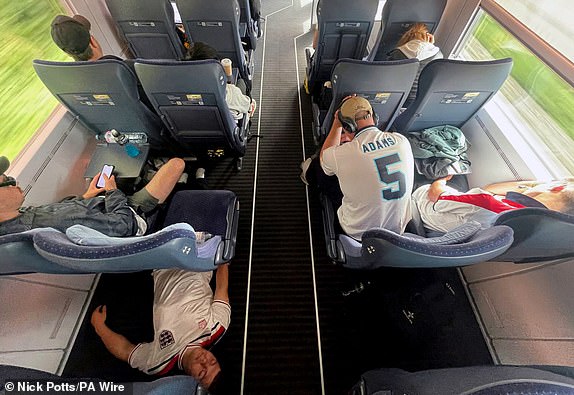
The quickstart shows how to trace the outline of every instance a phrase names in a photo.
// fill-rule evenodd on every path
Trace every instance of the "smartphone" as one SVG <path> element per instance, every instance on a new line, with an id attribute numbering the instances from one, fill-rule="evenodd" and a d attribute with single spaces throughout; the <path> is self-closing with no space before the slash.
<path id="1" fill-rule="evenodd" d="M 99 189 L 105 187 L 105 182 L 104 173 L 108 178 L 111 177 L 114 167 L 115 166 L 111 165 L 105 164 L 102 169 L 98 180 L 96 185 Z"/>

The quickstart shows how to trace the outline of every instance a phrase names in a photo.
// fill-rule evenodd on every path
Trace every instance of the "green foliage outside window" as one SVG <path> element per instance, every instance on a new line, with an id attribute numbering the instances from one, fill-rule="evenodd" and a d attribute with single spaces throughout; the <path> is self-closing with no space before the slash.
<path id="1" fill-rule="evenodd" d="M 66 13 L 57 0 L 0 0 L 2 15 L 0 23 L 0 155 L 5 155 L 12 159 L 17 155 L 48 117 L 57 105 L 57 101 L 38 78 L 32 66 L 32 59 L 59 60 L 69 60 L 68 56 L 61 51 L 53 42 L 50 35 L 50 25 L 54 15 Z"/>
<path id="2" fill-rule="evenodd" d="M 574 140 L 574 88 L 567 83 L 508 32 L 504 29 L 492 18 L 485 15 L 481 20 L 474 32 L 474 36 L 480 43 L 495 58 L 511 57 L 514 61 L 511 75 L 515 80 L 554 120 L 565 132 L 570 137 Z"/>

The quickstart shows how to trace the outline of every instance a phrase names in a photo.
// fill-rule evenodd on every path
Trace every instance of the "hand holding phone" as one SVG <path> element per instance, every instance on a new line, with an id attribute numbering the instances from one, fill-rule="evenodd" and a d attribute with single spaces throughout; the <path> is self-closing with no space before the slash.
<path id="1" fill-rule="evenodd" d="M 99 177 L 97 182 L 96 185 L 97 188 L 104 188 L 105 186 L 106 181 L 104 175 L 109 178 L 111 176 L 115 166 L 111 165 L 105 164 L 102 169 L 100 173 L 100 177 Z"/>

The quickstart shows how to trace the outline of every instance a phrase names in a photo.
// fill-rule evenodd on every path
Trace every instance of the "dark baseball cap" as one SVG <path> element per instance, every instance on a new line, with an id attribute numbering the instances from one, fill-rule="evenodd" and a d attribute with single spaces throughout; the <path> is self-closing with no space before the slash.
<path id="1" fill-rule="evenodd" d="M 55 43 L 65 52 L 76 56 L 81 55 L 88 49 L 91 37 L 90 32 L 91 24 L 86 18 L 80 15 L 75 15 L 71 17 L 64 15 L 57 15 L 53 20 L 51 24 L 51 35 Z"/>
<path id="2" fill-rule="evenodd" d="M 10 165 L 10 162 L 7 157 L 3 156 L 0 156 L 0 175 L 4 174 L 8 169 Z"/>

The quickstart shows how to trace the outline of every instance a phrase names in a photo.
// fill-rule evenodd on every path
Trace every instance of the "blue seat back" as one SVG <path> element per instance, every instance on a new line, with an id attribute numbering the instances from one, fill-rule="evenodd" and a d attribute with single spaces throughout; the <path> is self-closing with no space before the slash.
<path id="1" fill-rule="evenodd" d="M 341 59 L 335 64 L 331 78 L 333 93 L 333 99 L 321 127 L 323 136 L 327 135 L 332 123 L 334 114 L 345 97 L 354 93 L 367 99 L 370 103 L 374 111 L 378 115 L 379 121 L 378 125 L 381 130 L 386 130 L 398 114 L 402 105 L 407 97 L 418 69 L 418 63 L 416 59 L 388 62 L 374 62 L 346 59 Z"/>
<path id="2" fill-rule="evenodd" d="M 124 35 L 133 54 L 138 58 L 161 59 L 183 59 L 185 49 L 175 30 L 174 15 L 174 10 L 169 0 L 106 0 L 107 6 L 120 31 Z"/>
<path id="3" fill-rule="evenodd" d="M 36 233 L 41 232 L 54 232 L 59 233 L 57 230 L 49 228 L 43 228 L 19 233 L 0 236 L 0 255 L 2 258 L 0 262 L 0 275 L 11 274 L 18 274 L 40 272 L 45 273 L 58 274 L 71 273 L 69 270 L 51 262 L 39 255 L 34 247 L 33 238 Z"/>
<path id="4" fill-rule="evenodd" d="M 494 225 L 505 225 L 511 227 L 514 231 L 514 241 L 511 247 L 495 260 L 510 261 L 520 263 L 543 261 L 574 256 L 574 216 L 542 208 L 535 208 L 531 207 L 500 213 Z"/>
<path id="5" fill-rule="evenodd" d="M 365 56 L 368 40 L 371 33 L 378 4 L 378 0 L 365 0 L 358 2 L 343 0 L 320 0 L 317 6 L 318 29 L 319 35 L 317 46 L 310 66 L 307 72 L 309 88 L 311 91 L 316 84 L 321 84 L 329 79 L 335 62 L 342 58 L 361 59 Z"/>
<path id="6" fill-rule="evenodd" d="M 223 68 L 217 60 L 206 60 L 186 62 L 142 60 L 138 60 L 135 65 L 136 71 L 144 89 L 154 107 L 171 133 L 173 138 L 182 145 L 187 152 L 203 155 L 218 148 L 233 156 L 240 157 L 245 153 L 247 140 L 246 133 L 246 115 L 238 124 L 231 114 L 225 100 L 226 88 L 226 78 Z"/>
<path id="7" fill-rule="evenodd" d="M 137 77 L 127 64 L 122 61 L 109 59 L 105 60 L 82 62 L 56 62 L 40 60 L 33 60 L 33 66 L 38 76 L 54 96 L 74 115 L 96 134 L 104 133 L 108 130 L 115 129 L 122 132 L 143 132 L 147 134 L 150 144 L 157 146 L 164 144 L 161 135 L 162 125 L 158 116 L 145 106 L 140 100 Z"/>
<path id="8" fill-rule="evenodd" d="M 491 61 L 465 61 L 445 59 L 432 60 L 420 73 L 416 98 L 403 113 L 398 116 L 392 125 L 392 129 L 401 132 L 416 131 L 440 125 L 451 125 L 460 128 L 482 108 L 497 92 L 508 76 L 512 67 L 512 59 L 507 58 Z"/>
<path id="9" fill-rule="evenodd" d="M 369 55 L 369 60 L 386 60 L 388 52 L 396 47 L 396 45 L 401 37 L 414 23 L 421 22 L 426 24 L 430 33 L 434 33 L 439 23 L 445 8 L 447 0 L 387 0 L 382 11 L 381 26 L 374 49 Z"/>
<path id="10" fill-rule="evenodd" d="M 240 12 L 240 32 L 246 43 L 248 49 L 255 50 L 257 45 L 257 39 L 260 34 L 260 30 L 261 28 L 259 18 L 253 15 L 250 4 L 250 0 L 239 0 Z"/>
<path id="11" fill-rule="evenodd" d="M 16 234 L 0 236 L 0 274 L 15 274 L 35 272 L 45 273 L 70 274 L 109 272 L 125 272 L 164 268 L 177 268 L 194 271 L 209 271 L 214 269 L 220 264 L 228 261 L 234 256 L 239 212 L 239 204 L 234 193 L 229 191 L 200 191 L 186 190 L 175 194 L 168 208 L 162 229 L 149 235 L 138 237 L 110 237 L 89 228 L 79 225 L 68 228 L 65 234 L 50 228 L 42 228 Z M 194 230 L 208 232 L 215 236 L 201 244 L 197 244 Z"/>
<path id="12" fill-rule="evenodd" d="M 187 33 L 193 42 L 203 42 L 216 49 L 220 58 L 230 58 L 234 67 L 238 68 L 240 74 L 250 89 L 253 70 L 250 69 L 250 54 L 244 51 L 239 30 L 240 16 L 240 8 L 237 0 L 213 0 L 209 1 L 197 0 L 175 0 Z"/>
<path id="13" fill-rule="evenodd" d="M 506 251 L 511 245 L 513 241 L 513 230 L 507 226 L 496 226 L 486 229 L 481 229 L 479 222 L 471 222 L 438 237 L 427 237 L 406 233 L 401 235 L 385 229 L 378 228 L 367 230 L 363 235 L 360 242 L 344 234 L 337 233 L 335 226 L 336 214 L 331 201 L 322 194 L 321 199 L 324 230 L 328 256 L 335 262 L 352 269 L 365 269 L 370 270 L 382 267 L 420 268 L 443 267 L 452 267 L 469 265 L 494 259 Z"/>

